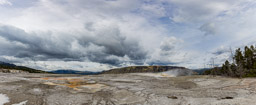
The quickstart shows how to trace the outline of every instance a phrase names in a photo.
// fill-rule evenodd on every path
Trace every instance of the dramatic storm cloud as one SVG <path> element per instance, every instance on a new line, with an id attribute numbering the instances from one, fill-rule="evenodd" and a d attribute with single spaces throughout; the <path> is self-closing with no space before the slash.
<path id="1" fill-rule="evenodd" d="M 209 63 L 214 59 L 216 64 L 220 64 L 225 60 L 230 58 L 230 50 L 250 44 L 254 44 L 255 40 L 256 24 L 256 2 L 252 0 L 188 0 L 184 1 L 180 0 L 28 0 L 24 1 L 16 0 L 0 0 L 0 61 L 3 61 L 45 70 L 64 69 L 89 70 L 97 71 L 100 70 L 105 70 L 110 68 L 134 65 L 173 65 L 184 66 L 190 68 L 199 68 Z"/>

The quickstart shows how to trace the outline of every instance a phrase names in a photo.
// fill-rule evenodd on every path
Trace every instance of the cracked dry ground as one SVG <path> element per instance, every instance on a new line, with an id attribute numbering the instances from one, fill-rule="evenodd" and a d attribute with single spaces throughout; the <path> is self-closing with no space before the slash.
<path id="1" fill-rule="evenodd" d="M 165 77 L 161 77 L 147 76 L 139 74 L 123 74 L 93 75 L 89 76 L 69 75 L 41 74 L 6 74 L 0 73 L 0 94 L 4 94 L 9 98 L 9 102 L 4 105 L 10 105 L 23 102 L 26 102 L 26 105 L 255 105 L 256 101 L 256 78 L 237 79 L 220 77 L 202 76 Z"/>

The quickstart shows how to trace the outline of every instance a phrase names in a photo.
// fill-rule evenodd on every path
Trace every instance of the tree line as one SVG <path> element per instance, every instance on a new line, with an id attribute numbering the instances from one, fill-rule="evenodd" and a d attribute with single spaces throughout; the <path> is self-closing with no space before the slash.
<path id="1" fill-rule="evenodd" d="M 230 63 L 227 59 L 225 62 L 222 66 L 223 67 L 216 67 L 210 70 L 205 71 L 204 74 L 207 75 L 219 75 L 223 76 L 238 77 L 256 77 L 256 50 L 255 46 L 251 45 L 253 46 L 247 47 L 249 46 L 245 46 L 243 52 L 239 47 L 235 52 L 235 53 L 232 58 L 233 58 L 233 63 Z"/>

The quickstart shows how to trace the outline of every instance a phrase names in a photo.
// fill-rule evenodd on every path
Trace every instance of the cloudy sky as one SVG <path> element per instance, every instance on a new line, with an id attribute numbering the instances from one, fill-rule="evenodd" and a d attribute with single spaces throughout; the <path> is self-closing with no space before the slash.
<path id="1" fill-rule="evenodd" d="M 239 47 L 255 44 L 256 40 L 256 0 L 24 0 L 0 0 L 0 61 L 2 61 L 44 70 L 69 69 L 99 71 L 117 67 L 121 67 L 135 65 L 171 65 L 184 66 L 188 68 L 201 68 L 210 64 L 214 60 L 216 65 L 220 64 L 225 60 L 230 58 L 230 49 L 234 50 Z"/>

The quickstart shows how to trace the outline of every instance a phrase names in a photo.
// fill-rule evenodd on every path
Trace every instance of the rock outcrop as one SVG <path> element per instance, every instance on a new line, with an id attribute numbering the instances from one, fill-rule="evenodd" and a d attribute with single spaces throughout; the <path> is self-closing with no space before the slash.
<path id="1" fill-rule="evenodd" d="M 0 69 L 0 72 L 3 73 L 28 73 L 30 72 L 20 70 L 6 69 Z"/>

